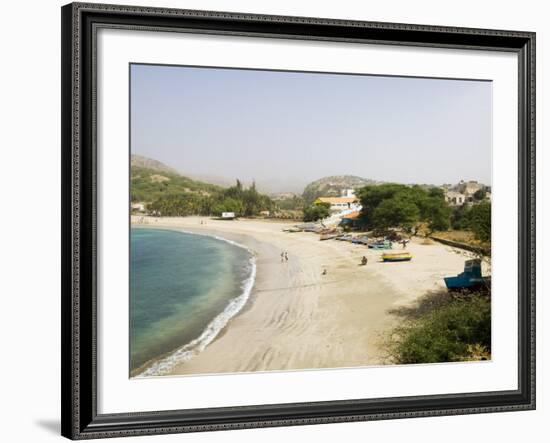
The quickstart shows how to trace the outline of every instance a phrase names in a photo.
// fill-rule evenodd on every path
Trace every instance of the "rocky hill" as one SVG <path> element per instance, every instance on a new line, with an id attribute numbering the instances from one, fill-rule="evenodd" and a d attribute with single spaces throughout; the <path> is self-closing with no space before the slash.
<path id="1" fill-rule="evenodd" d="M 342 195 L 342 191 L 346 189 L 356 189 L 365 186 L 380 183 L 376 181 L 356 176 L 348 175 L 344 175 L 340 176 L 331 176 L 322 178 L 312 182 L 307 185 L 304 190 L 302 196 L 305 202 L 308 204 L 312 202 L 317 198 L 322 196 L 327 197 L 332 196 L 336 197 Z"/>
<path id="2" fill-rule="evenodd" d="M 154 171 L 167 173 L 179 175 L 178 171 L 171 167 L 166 165 L 160 161 L 136 154 L 131 154 L 131 168 L 143 168 Z"/>

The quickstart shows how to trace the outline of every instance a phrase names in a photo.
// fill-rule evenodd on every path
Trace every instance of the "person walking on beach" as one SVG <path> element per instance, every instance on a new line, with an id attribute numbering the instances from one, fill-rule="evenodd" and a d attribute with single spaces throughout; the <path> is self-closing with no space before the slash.
<path id="1" fill-rule="evenodd" d="M 281 263 L 285 262 L 284 261 L 285 255 L 284 251 L 282 252 L 281 253 Z"/>
<path id="2" fill-rule="evenodd" d="M 284 254 L 285 261 L 288 262 L 288 254 L 286 251 Z"/>
<path id="3" fill-rule="evenodd" d="M 326 267 L 325 269 L 323 269 L 322 275 L 326 275 L 327 273 Z"/>

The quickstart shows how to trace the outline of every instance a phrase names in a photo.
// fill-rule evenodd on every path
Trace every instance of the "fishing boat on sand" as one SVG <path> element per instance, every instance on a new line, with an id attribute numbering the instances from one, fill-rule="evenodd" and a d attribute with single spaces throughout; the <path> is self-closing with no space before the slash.
<path id="1" fill-rule="evenodd" d="M 338 235 L 335 239 L 335 240 L 342 241 L 352 241 L 353 237 L 351 234 L 345 234 L 341 235 Z"/>
<path id="2" fill-rule="evenodd" d="M 296 226 L 292 226 L 294 227 L 285 228 L 284 227 L 283 232 L 294 233 L 298 232 L 302 232 L 304 230 Z"/>
<path id="3" fill-rule="evenodd" d="M 466 260 L 464 266 L 464 271 L 456 276 L 452 277 L 443 277 L 448 290 L 452 291 L 488 289 L 490 286 L 491 276 L 484 277 L 482 276 L 481 263 L 481 259 L 473 259 L 469 260 Z"/>
<path id="4" fill-rule="evenodd" d="M 368 243 L 368 236 L 364 235 L 356 237 L 353 237 L 350 241 L 354 244 L 358 244 L 367 245 Z"/>
<path id="5" fill-rule="evenodd" d="M 409 252 L 391 252 L 387 253 L 383 253 L 382 256 L 382 260 L 385 262 L 393 262 L 410 261 L 412 258 L 412 254 Z"/>
<path id="6" fill-rule="evenodd" d="M 387 240 L 383 240 L 379 241 L 376 241 L 368 244 L 368 248 L 373 249 L 379 250 L 380 249 L 392 249 L 392 242 Z"/>
<path id="7" fill-rule="evenodd" d="M 320 240 L 326 240 L 333 239 L 339 236 L 340 234 L 337 232 L 327 232 L 325 233 L 321 233 L 320 238 Z"/>

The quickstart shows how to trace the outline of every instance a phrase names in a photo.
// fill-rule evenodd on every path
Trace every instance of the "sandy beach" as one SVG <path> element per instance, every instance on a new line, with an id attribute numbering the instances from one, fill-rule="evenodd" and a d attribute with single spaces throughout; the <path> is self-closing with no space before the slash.
<path id="1" fill-rule="evenodd" d="M 398 320 L 390 311 L 400 306 L 413 304 L 418 298 L 430 292 L 444 289 L 443 277 L 461 272 L 468 253 L 438 243 L 426 244 L 415 238 L 406 248 L 414 257 L 411 262 L 385 263 L 380 260 L 381 251 L 370 250 L 365 246 L 332 240 L 320 241 L 317 233 L 285 233 L 281 229 L 292 224 L 265 220 L 213 220 L 199 217 L 165 218 L 132 217 L 132 222 L 145 227 L 154 227 L 217 235 L 247 246 L 256 255 L 257 275 L 251 296 L 245 307 L 233 318 L 208 347 L 188 361 L 175 365 L 170 375 L 367 366 L 388 363 L 383 344 L 383 336 Z M 367 266 L 359 266 L 362 255 L 368 258 Z M 288 261 L 281 262 L 282 251 L 288 252 Z"/>

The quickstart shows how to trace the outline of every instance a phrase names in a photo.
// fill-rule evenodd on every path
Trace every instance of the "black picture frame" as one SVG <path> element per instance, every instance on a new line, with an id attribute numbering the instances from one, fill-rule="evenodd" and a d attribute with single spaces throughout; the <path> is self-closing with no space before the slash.
<path id="1" fill-rule="evenodd" d="M 72 439 L 96 438 L 276 426 L 480 413 L 535 409 L 535 33 L 510 31 L 278 16 L 96 4 L 73 3 L 62 7 L 62 56 L 62 277 L 62 435 Z M 95 47 L 96 29 L 101 28 L 145 29 L 149 31 L 198 32 L 279 38 L 469 49 L 512 52 L 518 55 L 519 132 L 518 147 L 519 171 L 519 226 L 518 309 L 519 377 L 517 390 L 375 399 L 360 399 L 305 403 L 261 405 L 136 413 L 97 414 L 96 331 L 96 185 L 97 179 L 95 123 Z"/>

